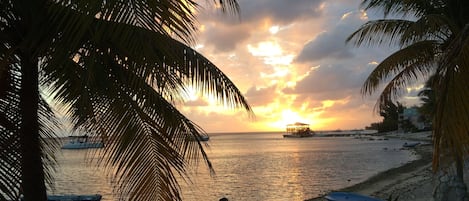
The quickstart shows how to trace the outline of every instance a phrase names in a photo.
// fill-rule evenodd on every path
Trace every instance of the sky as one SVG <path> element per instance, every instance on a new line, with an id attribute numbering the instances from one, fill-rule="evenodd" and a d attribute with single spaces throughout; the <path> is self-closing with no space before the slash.
<path id="1" fill-rule="evenodd" d="M 365 97 L 360 92 L 363 82 L 378 63 L 393 52 L 391 47 L 357 47 L 345 42 L 346 38 L 368 20 L 380 18 L 377 12 L 366 13 L 360 9 L 360 0 L 238 0 L 241 8 L 238 16 L 227 15 L 206 7 L 197 16 L 199 22 L 198 26 L 197 41 L 192 47 L 214 63 L 231 79 L 244 95 L 254 112 L 254 118 L 243 109 L 235 109 L 218 104 L 208 97 L 201 96 L 195 91 L 189 92 L 189 100 L 178 107 L 186 116 L 200 126 L 207 132 L 242 132 L 265 131 L 284 131 L 287 124 L 297 122 L 309 123 L 312 130 L 359 129 L 383 119 L 373 111 L 379 92 Z M 410 95 L 403 97 L 401 101 L 406 105 L 415 104 L 415 94 L 421 86 L 416 86 L 416 89 L 409 89 Z"/>

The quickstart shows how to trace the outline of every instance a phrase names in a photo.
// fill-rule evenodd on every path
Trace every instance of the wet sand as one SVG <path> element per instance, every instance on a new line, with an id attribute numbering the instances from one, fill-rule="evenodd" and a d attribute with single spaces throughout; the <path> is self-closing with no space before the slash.
<path id="1" fill-rule="evenodd" d="M 430 132 L 423 132 L 421 133 L 402 134 L 394 133 L 390 133 L 382 135 L 391 138 L 396 138 L 421 141 L 422 143 L 414 148 L 410 148 L 413 153 L 419 155 L 418 159 L 410 162 L 399 167 L 387 170 L 376 175 L 361 183 L 352 186 L 336 190 L 338 191 L 353 192 L 386 200 L 391 197 L 394 198 L 398 197 L 400 201 L 426 201 L 432 199 L 433 187 L 433 174 L 431 170 L 432 150 Z M 317 198 L 308 199 L 307 201 L 321 201 L 326 199 L 319 197 Z"/>

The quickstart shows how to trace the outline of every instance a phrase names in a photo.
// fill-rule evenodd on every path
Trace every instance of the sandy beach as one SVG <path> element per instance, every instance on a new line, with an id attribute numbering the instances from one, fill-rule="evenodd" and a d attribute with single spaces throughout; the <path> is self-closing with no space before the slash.
<path id="1" fill-rule="evenodd" d="M 400 201 L 425 201 L 432 200 L 433 186 L 433 175 L 431 168 L 432 149 L 430 132 L 423 132 L 419 133 L 393 133 L 383 134 L 382 136 L 393 138 L 398 138 L 413 141 L 419 141 L 423 143 L 410 150 L 411 151 L 419 156 L 417 160 L 412 161 L 402 166 L 385 171 L 380 173 L 361 183 L 341 189 L 337 189 L 337 191 L 353 192 L 386 200 L 391 197 L 394 198 L 398 197 Z M 320 197 L 307 200 L 308 201 L 321 201 L 326 199 Z"/>

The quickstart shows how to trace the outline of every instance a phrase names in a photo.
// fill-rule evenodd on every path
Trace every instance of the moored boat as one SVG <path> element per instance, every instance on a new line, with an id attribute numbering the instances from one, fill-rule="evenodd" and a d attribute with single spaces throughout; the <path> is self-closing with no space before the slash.
<path id="1" fill-rule="evenodd" d="M 287 134 L 284 134 L 283 137 L 286 138 L 296 138 L 311 137 L 315 135 L 315 133 L 309 129 L 309 124 L 308 124 L 297 122 L 293 124 L 288 124 L 286 130 Z"/>
<path id="2" fill-rule="evenodd" d="M 47 197 L 47 201 L 101 201 L 102 197 L 102 195 L 98 194 L 95 194 L 91 195 L 48 195 Z M 19 200 L 23 201 L 25 199 L 21 196 Z"/>
<path id="3" fill-rule="evenodd" d="M 359 194 L 346 192 L 332 192 L 325 196 L 325 198 L 329 201 L 382 201 L 382 200 L 375 198 Z"/>
<path id="4" fill-rule="evenodd" d="M 403 145 L 404 148 L 412 148 L 417 147 L 415 146 L 422 144 L 419 142 L 413 142 L 407 143 L 406 141 Z"/>
<path id="5" fill-rule="evenodd" d="M 211 138 L 207 135 L 199 135 L 198 138 L 199 141 L 207 141 Z"/>
<path id="6" fill-rule="evenodd" d="M 49 195 L 47 198 L 48 201 L 100 201 L 102 197 L 100 194 L 96 194 L 94 195 Z"/>
<path id="7" fill-rule="evenodd" d="M 60 148 L 65 149 L 81 149 L 96 148 L 100 148 L 104 147 L 104 143 L 101 141 L 90 141 L 88 135 L 85 135 L 81 136 L 69 136 L 69 139 L 71 139 Z"/>

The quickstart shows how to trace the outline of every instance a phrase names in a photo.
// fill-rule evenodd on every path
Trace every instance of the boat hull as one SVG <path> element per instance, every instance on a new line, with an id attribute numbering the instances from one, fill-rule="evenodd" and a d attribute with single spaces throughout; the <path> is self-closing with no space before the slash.
<path id="1" fill-rule="evenodd" d="M 407 143 L 407 142 L 403 144 L 403 147 L 406 148 L 413 148 L 417 146 L 418 145 L 420 145 L 420 142 L 415 142 Z"/>
<path id="2" fill-rule="evenodd" d="M 302 138 L 313 137 L 313 135 L 300 135 L 290 134 L 286 134 L 282 136 L 285 138 Z"/>
<path id="3" fill-rule="evenodd" d="M 100 142 L 84 142 L 80 143 L 74 142 L 76 143 L 67 143 L 65 144 L 60 148 L 65 149 L 81 149 L 96 148 L 100 148 L 104 147 L 104 143 Z"/>
<path id="4" fill-rule="evenodd" d="M 101 195 L 97 194 L 95 195 L 52 195 L 48 196 L 48 201 L 100 201 L 102 197 Z"/>
<path id="5" fill-rule="evenodd" d="M 210 137 L 209 139 L 209 136 L 199 136 L 198 139 L 200 141 L 209 141 Z"/>
<path id="6" fill-rule="evenodd" d="M 362 195 L 354 193 L 342 192 L 332 192 L 325 196 L 325 198 L 329 201 L 383 201 L 380 199 L 378 199 Z"/>

